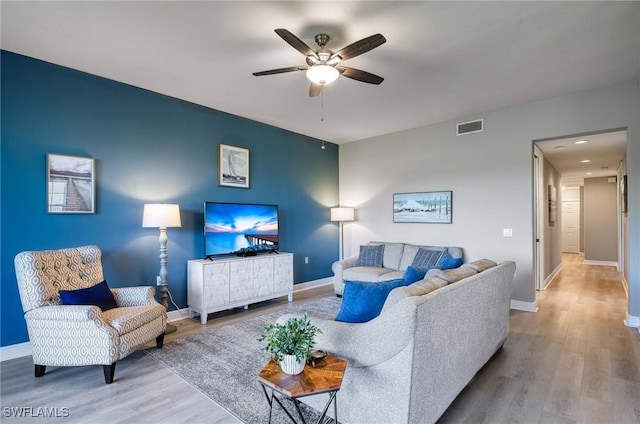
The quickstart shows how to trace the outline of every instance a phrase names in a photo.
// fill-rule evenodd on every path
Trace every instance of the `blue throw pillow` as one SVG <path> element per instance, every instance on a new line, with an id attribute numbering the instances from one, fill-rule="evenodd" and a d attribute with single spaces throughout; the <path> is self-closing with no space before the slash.
<path id="1" fill-rule="evenodd" d="M 405 284 L 409 285 L 424 278 L 428 270 L 429 269 L 423 268 L 417 268 L 413 266 L 409 266 L 406 270 L 404 276 Z"/>
<path id="2" fill-rule="evenodd" d="M 357 263 L 357 266 L 382 267 L 383 263 L 383 259 L 384 245 L 366 245 L 364 246 L 360 246 L 360 251 Z"/>
<path id="3" fill-rule="evenodd" d="M 425 248 L 419 248 L 413 261 L 412 264 L 413 267 L 427 270 L 434 267 L 438 262 L 443 254 L 443 250 L 436 250 Z"/>
<path id="4" fill-rule="evenodd" d="M 106 281 L 102 281 L 102 282 L 94 286 L 87 288 L 75 290 L 60 290 L 59 294 L 63 304 L 68 305 L 94 305 L 99 307 L 103 312 L 117 307 L 117 305 L 113 294 L 109 288 Z"/>
<path id="5" fill-rule="evenodd" d="M 393 280 L 375 283 L 371 282 L 345 281 L 341 307 L 335 320 L 338 321 L 354 323 L 362 323 L 372 320 L 380 314 L 388 295 L 394 288 L 407 285 L 404 279 Z"/>
<path id="6" fill-rule="evenodd" d="M 455 258 L 450 255 L 447 250 L 437 263 L 436 268 L 441 269 L 450 269 L 457 268 L 461 266 L 463 262 L 462 258 Z"/>

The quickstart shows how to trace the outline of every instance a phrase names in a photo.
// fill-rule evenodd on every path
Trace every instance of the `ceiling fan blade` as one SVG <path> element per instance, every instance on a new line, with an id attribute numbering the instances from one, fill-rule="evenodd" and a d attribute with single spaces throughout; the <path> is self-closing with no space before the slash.
<path id="1" fill-rule="evenodd" d="M 315 97 L 321 94 L 323 86 L 319 84 L 312 83 L 310 84 L 309 95 L 311 97 Z"/>
<path id="2" fill-rule="evenodd" d="M 347 67 L 336 67 L 342 75 L 348 78 L 367 83 L 378 85 L 383 82 L 384 78 L 374 74 L 368 72 L 353 68 Z"/>
<path id="3" fill-rule="evenodd" d="M 289 31 L 285 29 L 275 29 L 274 31 L 285 41 L 294 48 L 306 56 L 312 56 L 317 57 L 316 52 L 312 49 L 305 43 L 296 36 Z"/>
<path id="4" fill-rule="evenodd" d="M 305 70 L 309 68 L 297 66 L 293 66 L 291 67 L 281 68 L 269 70 L 258 72 L 254 72 L 253 75 L 255 76 L 259 76 L 270 75 L 289 72 Z"/>
<path id="5" fill-rule="evenodd" d="M 378 33 L 365 38 L 355 42 L 345 47 L 332 55 L 332 58 L 339 56 L 343 60 L 347 60 L 367 52 L 385 43 L 386 41 L 385 37 Z"/>

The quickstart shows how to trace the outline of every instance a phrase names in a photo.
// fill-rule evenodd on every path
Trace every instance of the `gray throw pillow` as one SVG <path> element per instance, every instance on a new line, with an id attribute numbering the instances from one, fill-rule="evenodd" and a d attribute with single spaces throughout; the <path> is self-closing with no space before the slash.
<path id="1" fill-rule="evenodd" d="M 381 268 L 383 261 L 384 245 L 366 245 L 364 246 L 360 246 L 360 251 L 357 263 L 357 266 L 374 267 Z"/>

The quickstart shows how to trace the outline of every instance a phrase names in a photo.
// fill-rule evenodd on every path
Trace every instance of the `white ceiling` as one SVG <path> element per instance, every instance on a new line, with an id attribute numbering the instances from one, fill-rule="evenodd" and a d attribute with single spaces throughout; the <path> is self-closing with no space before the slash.
<path id="1" fill-rule="evenodd" d="M 484 111 L 590 88 L 615 84 L 639 77 L 640 2 L 432 2 L 358 1 L 162 2 L 57 2 L 1 1 L 1 48 L 66 66 L 332 142 L 342 143 L 476 114 Z M 344 64 L 384 76 L 385 80 L 379 87 L 341 77 L 324 91 L 325 121 L 321 123 L 321 98 L 308 98 L 308 84 L 303 71 L 255 78 L 251 72 L 304 64 L 304 57 L 272 32 L 276 28 L 286 28 L 314 47 L 313 35 L 323 31 L 333 37 L 326 47 L 335 50 L 378 31 L 386 37 L 387 43 Z"/>
<path id="2" fill-rule="evenodd" d="M 544 141 L 536 143 L 545 157 L 561 175 L 562 186 L 582 186 L 585 178 L 615 176 L 622 160 L 624 160 L 626 153 L 627 135 L 625 130 Z M 587 143 L 575 143 L 579 141 L 587 141 Z M 590 162 L 581 162 L 588 159 Z"/>

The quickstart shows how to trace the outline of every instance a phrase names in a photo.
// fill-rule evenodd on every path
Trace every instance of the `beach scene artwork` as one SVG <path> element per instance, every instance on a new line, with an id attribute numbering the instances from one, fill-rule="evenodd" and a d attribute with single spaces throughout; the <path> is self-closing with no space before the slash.
<path id="1" fill-rule="evenodd" d="M 436 192 L 398 193 L 393 194 L 393 222 L 398 223 L 444 223 L 448 224 L 452 223 L 452 191 L 438 191 Z"/>

